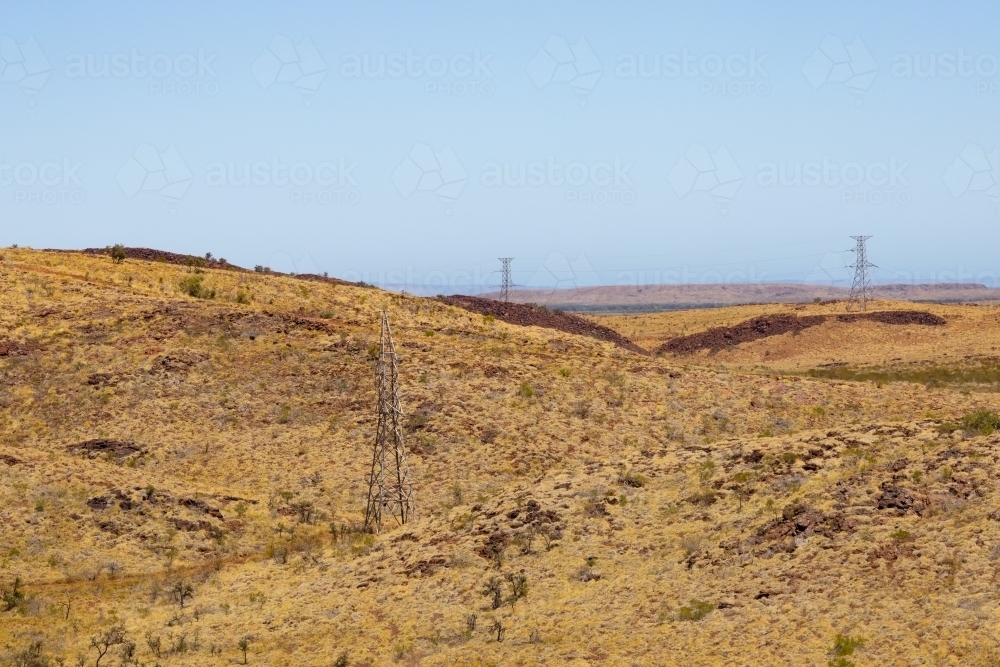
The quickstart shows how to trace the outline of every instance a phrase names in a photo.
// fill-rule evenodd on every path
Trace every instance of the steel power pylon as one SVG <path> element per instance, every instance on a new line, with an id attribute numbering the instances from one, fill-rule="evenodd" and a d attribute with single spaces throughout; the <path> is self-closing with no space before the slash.
<path id="1" fill-rule="evenodd" d="M 368 480 L 369 485 L 365 518 L 365 528 L 378 535 L 382 530 L 385 513 L 398 524 L 402 525 L 415 518 L 416 512 L 413 489 L 402 433 L 402 413 L 400 405 L 398 371 L 398 362 L 391 335 L 387 312 L 383 310 L 378 357 L 376 363 L 377 399 L 377 428 L 370 474 Z"/>
<path id="2" fill-rule="evenodd" d="M 877 266 L 867 261 L 866 242 L 872 235 L 865 236 L 851 236 L 857 242 L 854 251 L 856 255 L 855 262 L 849 266 L 855 269 L 855 273 L 847 307 L 848 311 L 857 310 L 866 311 L 867 303 L 872 297 L 871 277 L 868 269 Z"/>
<path id="3" fill-rule="evenodd" d="M 502 263 L 502 280 L 500 298 L 501 302 L 509 302 L 510 291 L 513 285 L 511 278 L 511 268 L 510 266 L 513 258 L 509 257 L 499 258 Z"/>

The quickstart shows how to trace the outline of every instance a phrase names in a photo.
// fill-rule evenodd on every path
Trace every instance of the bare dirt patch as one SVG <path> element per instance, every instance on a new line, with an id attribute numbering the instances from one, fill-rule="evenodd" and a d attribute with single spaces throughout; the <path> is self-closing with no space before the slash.
<path id="1" fill-rule="evenodd" d="M 93 459 L 103 455 L 112 455 L 117 459 L 124 458 L 136 453 L 141 453 L 142 449 L 133 443 L 119 440 L 103 438 L 89 440 L 69 446 L 68 451 L 86 456 Z"/>
<path id="2" fill-rule="evenodd" d="M 26 344 L 6 339 L 0 339 L 0 357 L 5 357 L 26 356 L 32 352 L 39 349 L 37 345 Z"/>

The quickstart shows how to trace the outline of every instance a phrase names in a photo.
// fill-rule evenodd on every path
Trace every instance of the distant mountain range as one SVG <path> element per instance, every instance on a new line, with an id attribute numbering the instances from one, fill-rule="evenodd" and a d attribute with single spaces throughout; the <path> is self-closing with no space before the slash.
<path id="1" fill-rule="evenodd" d="M 752 284 L 710 284 L 623 286 L 606 286 L 565 289 L 519 289 L 511 294 L 511 300 L 520 303 L 534 303 L 552 308 L 582 312 L 641 312 L 734 305 L 752 303 L 777 303 L 842 300 L 849 298 L 850 288 L 808 284 L 776 283 Z M 928 302 L 963 302 L 1000 301 L 1000 290 L 980 284 L 960 283 L 944 283 L 927 285 L 892 284 L 875 286 L 873 298 L 901 301 Z M 486 298 L 499 298 L 497 291 L 480 295 Z"/>

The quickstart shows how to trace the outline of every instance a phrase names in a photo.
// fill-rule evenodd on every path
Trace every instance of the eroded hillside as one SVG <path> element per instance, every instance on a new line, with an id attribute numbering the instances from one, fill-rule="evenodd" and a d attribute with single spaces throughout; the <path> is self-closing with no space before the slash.
<path id="1" fill-rule="evenodd" d="M 97 256 L 7 248 L 0 263 L 0 540 L 0 645 L 8 662 L 32 649 L 70 664 L 96 664 L 103 639 L 111 642 L 102 664 L 221 665 L 449 664 L 822 664 L 840 658 L 858 664 L 988 664 L 996 643 L 1000 516 L 996 484 L 1000 439 L 992 433 L 996 394 L 909 383 L 857 382 L 718 370 L 716 358 L 647 357 L 589 337 L 507 323 L 441 303 L 343 284 Z M 374 384 L 369 356 L 381 309 L 388 309 L 400 353 L 406 432 L 419 510 L 418 521 L 376 537 L 359 532 L 374 423 Z M 717 325 L 713 310 L 689 332 Z"/>

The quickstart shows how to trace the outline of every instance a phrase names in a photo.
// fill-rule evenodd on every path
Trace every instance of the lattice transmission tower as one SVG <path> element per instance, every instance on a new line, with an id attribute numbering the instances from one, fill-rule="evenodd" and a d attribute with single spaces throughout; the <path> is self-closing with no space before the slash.
<path id="1" fill-rule="evenodd" d="M 416 518 L 416 509 L 411 476 L 407 462 L 402 430 L 402 415 L 399 393 L 398 362 L 393 343 L 387 313 L 383 310 L 378 356 L 376 361 L 377 403 L 378 418 L 375 443 L 368 483 L 369 487 L 365 517 L 365 528 L 378 535 L 382 530 L 384 519 L 392 518 L 400 526 Z"/>
<path id="2" fill-rule="evenodd" d="M 857 310 L 866 311 L 868 301 L 873 298 L 869 268 L 877 266 L 867 261 L 866 242 L 872 235 L 865 236 L 851 236 L 857 242 L 854 251 L 856 255 L 855 262 L 848 267 L 856 269 L 847 306 L 848 311 Z"/>
<path id="3" fill-rule="evenodd" d="M 514 258 L 508 257 L 502 257 L 504 258 L 499 258 L 502 263 L 502 281 L 500 293 L 500 300 L 505 303 L 509 302 L 510 292 L 513 286 L 513 283 L 511 277 L 511 263 Z"/>

